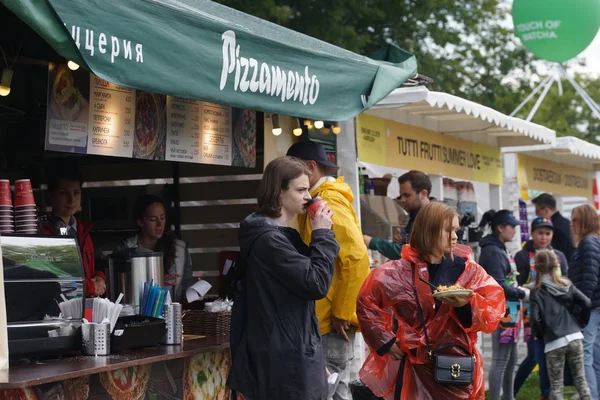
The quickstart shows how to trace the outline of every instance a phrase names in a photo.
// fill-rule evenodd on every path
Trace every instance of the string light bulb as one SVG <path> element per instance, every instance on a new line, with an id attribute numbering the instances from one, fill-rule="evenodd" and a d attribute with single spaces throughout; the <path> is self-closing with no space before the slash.
<path id="1" fill-rule="evenodd" d="M 293 130 L 294 137 L 295 136 L 300 136 L 303 134 L 303 130 L 299 120 L 297 117 L 295 120 L 295 126 Z"/>
<path id="2" fill-rule="evenodd" d="M 314 127 L 317 129 L 322 129 L 324 126 L 324 121 L 320 120 L 318 120 L 314 122 Z"/>
<path id="3" fill-rule="evenodd" d="M 7 67 L 3 69 L 2 74 L 0 80 L 0 96 L 4 97 L 9 95 L 11 91 L 11 85 L 13 74 L 13 69 Z"/>
<path id="4" fill-rule="evenodd" d="M 277 114 L 272 114 L 272 132 L 274 136 L 278 136 L 281 135 L 282 131 L 279 120 L 279 115 Z"/>
<path id="5" fill-rule="evenodd" d="M 78 69 L 79 69 L 80 65 L 71 60 L 70 59 L 67 63 L 67 65 L 69 69 L 74 71 Z"/>
<path id="6" fill-rule="evenodd" d="M 308 129 L 312 129 L 313 125 L 312 121 L 308 119 L 307 119 L 305 120 L 304 121 L 304 127 L 305 125 Z"/>
<path id="7" fill-rule="evenodd" d="M 331 128 L 333 133 L 337 135 L 337 134 L 341 133 L 341 128 L 339 124 L 339 122 L 335 122 L 333 123 Z"/>

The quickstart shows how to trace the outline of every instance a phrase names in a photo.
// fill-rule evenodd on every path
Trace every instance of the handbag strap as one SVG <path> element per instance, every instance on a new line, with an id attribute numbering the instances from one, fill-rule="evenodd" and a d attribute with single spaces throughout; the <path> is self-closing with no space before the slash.
<path id="1" fill-rule="evenodd" d="M 426 342 L 427 349 L 427 353 L 431 359 L 433 359 L 433 355 L 430 343 L 426 325 L 423 311 L 419 301 L 419 299 L 416 287 L 416 283 L 415 279 L 416 271 L 414 264 L 412 264 L 412 278 L 413 288 L 415 299 L 418 309 L 418 315 L 419 321 L 423 329 Z"/>

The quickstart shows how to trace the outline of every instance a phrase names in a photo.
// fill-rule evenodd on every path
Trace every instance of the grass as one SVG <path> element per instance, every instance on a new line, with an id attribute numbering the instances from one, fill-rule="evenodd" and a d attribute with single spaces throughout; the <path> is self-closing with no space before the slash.
<path id="1" fill-rule="evenodd" d="M 536 400 L 540 398 L 539 381 L 539 377 L 538 373 L 533 372 L 521 388 L 515 400 Z M 574 387 L 567 387 L 565 391 L 565 399 L 571 399 L 570 395 L 574 395 L 576 392 Z M 489 398 L 488 392 L 486 392 L 486 400 L 490 399 Z"/>

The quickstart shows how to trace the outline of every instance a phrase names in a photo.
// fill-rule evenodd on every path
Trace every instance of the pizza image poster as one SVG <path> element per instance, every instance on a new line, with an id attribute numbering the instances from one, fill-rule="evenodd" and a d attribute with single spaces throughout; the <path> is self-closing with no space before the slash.
<path id="1" fill-rule="evenodd" d="M 45 139 L 45 150 L 153 160 L 164 160 L 230 166 L 254 167 L 256 162 L 256 111 L 243 110 L 221 105 L 142 91 L 109 82 L 81 69 L 73 71 L 64 65 L 50 63 L 48 73 L 47 113 Z"/>
<path id="2" fill-rule="evenodd" d="M 230 391 L 226 386 L 226 380 L 230 365 L 229 350 L 200 354 L 189 357 L 119 369 L 43 385 L 20 389 L 0 390 L 0 400 L 137 400 L 232 400 Z"/>

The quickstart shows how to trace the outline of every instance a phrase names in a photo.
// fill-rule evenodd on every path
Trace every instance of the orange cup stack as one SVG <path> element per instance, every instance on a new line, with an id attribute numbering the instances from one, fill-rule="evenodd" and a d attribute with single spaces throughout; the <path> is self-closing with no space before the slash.
<path id="1" fill-rule="evenodd" d="M 28 179 L 23 179 L 15 182 L 15 227 L 17 233 L 28 234 L 33 234 L 37 233 L 37 210 L 32 188 L 31 181 Z"/>
<path id="2" fill-rule="evenodd" d="M 0 234 L 10 233 L 14 232 L 13 205 L 12 200 L 12 196 L 10 182 L 7 180 L 2 179 L 0 182 Z"/>

